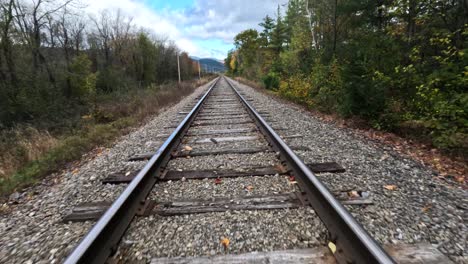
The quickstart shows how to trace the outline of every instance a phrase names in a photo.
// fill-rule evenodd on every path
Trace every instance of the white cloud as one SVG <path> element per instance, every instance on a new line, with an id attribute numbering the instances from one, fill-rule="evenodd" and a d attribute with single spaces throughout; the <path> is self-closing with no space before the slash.
<path id="1" fill-rule="evenodd" d="M 277 6 L 286 4 L 288 0 L 239 0 L 235 1 L 229 0 L 220 0 L 216 1 L 208 0 L 195 0 L 194 7 L 190 9 L 181 11 L 174 11 L 173 15 L 186 17 L 180 22 L 182 26 L 179 26 L 189 37 L 206 39 L 211 38 L 219 38 L 228 43 L 232 43 L 235 35 L 241 31 L 250 28 L 259 28 L 259 24 L 265 15 L 275 16 L 276 12 Z"/>
<path id="2" fill-rule="evenodd" d="M 288 0 L 239 0 L 235 1 L 229 0 L 194 0 L 194 7 L 183 10 L 170 10 L 168 9 L 156 10 L 146 5 L 143 1 L 127 0 L 81 0 L 87 5 L 86 12 L 93 14 L 97 14 L 104 9 L 121 9 L 123 13 L 133 18 L 134 24 L 152 30 L 158 35 L 166 37 L 175 42 L 178 47 L 192 55 L 202 57 L 225 53 L 228 51 L 215 51 L 211 48 L 196 46 L 196 40 L 220 39 L 227 44 L 232 44 L 234 36 L 241 31 L 250 28 L 259 28 L 258 24 L 267 13 L 271 16 L 275 15 L 278 4 L 285 4 Z"/>
<path id="3" fill-rule="evenodd" d="M 185 51 L 189 52 L 189 54 L 199 54 L 200 52 L 199 48 L 187 37 L 185 37 L 173 22 L 164 16 L 159 14 L 147 6 L 143 3 L 129 0 L 85 0 L 84 2 L 87 6 L 85 9 L 88 14 L 97 15 L 101 10 L 108 9 L 113 10 L 120 9 L 122 13 L 132 18 L 135 25 L 151 30 L 158 35 L 166 37 L 169 39 L 174 41 L 178 47 Z"/>

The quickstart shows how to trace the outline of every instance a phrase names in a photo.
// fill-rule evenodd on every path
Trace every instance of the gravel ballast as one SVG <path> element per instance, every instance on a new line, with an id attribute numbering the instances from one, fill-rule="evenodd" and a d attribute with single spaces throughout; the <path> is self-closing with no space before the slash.
<path id="1" fill-rule="evenodd" d="M 0 216 L 0 263 L 60 263 L 76 245 L 79 240 L 85 235 L 94 222 L 64 224 L 60 221 L 78 204 L 82 202 L 112 200 L 116 198 L 126 186 L 122 185 L 103 185 L 100 181 L 112 173 L 128 169 L 134 169 L 142 167 L 144 162 L 127 162 L 128 157 L 134 154 L 155 151 L 162 142 L 155 139 L 158 134 L 162 134 L 166 131 L 163 127 L 173 121 L 185 107 L 196 102 L 196 97 L 204 93 L 212 82 L 198 88 L 190 95 L 157 116 L 145 125 L 126 135 L 117 140 L 115 145 L 103 151 L 95 157 L 82 161 L 81 165 L 76 168 L 49 176 L 36 186 L 28 189 L 24 192 L 12 194 L 9 202 L 2 205 L 3 212 Z"/>
<path id="2" fill-rule="evenodd" d="M 317 176 L 331 190 L 352 190 L 369 192 L 375 204 L 366 206 L 346 206 L 379 243 L 390 244 L 428 242 L 436 246 L 445 254 L 458 263 L 467 263 L 466 239 L 467 227 L 465 223 L 467 198 L 466 191 L 436 179 L 436 173 L 414 161 L 395 153 L 389 148 L 375 144 L 352 132 L 321 121 L 294 105 L 282 102 L 244 85 L 234 82 L 239 90 L 248 98 L 253 106 L 268 113 L 268 121 L 274 121 L 272 127 L 287 128 L 276 132 L 283 137 L 294 135 L 303 136 L 285 139 L 287 143 L 294 146 L 306 146 L 314 151 L 296 151 L 306 163 L 335 161 L 345 167 L 347 172 L 338 174 L 325 173 Z M 94 157 L 83 161 L 80 166 L 60 174 L 52 175 L 40 184 L 12 197 L 6 206 L 8 211 L 0 216 L 0 263 L 60 263 L 95 222 L 63 224 L 60 220 L 71 211 L 73 207 L 82 202 L 114 200 L 127 185 L 104 185 L 99 182 L 113 172 L 139 170 L 146 162 L 127 162 L 129 156 L 156 150 L 165 139 L 156 136 L 171 133 L 173 129 L 164 128 L 183 118 L 179 113 L 188 109 L 187 105 L 194 105 L 197 97 L 207 90 L 207 84 L 139 129 L 119 139 L 118 143 Z M 196 256 L 313 247 L 327 245 L 327 232 L 312 208 L 301 208 L 261 211 L 231 211 L 191 215 L 138 217 L 131 225 L 118 249 L 125 259 L 148 260 L 157 257 Z M 223 178 L 220 184 L 215 184 L 213 179 L 159 182 L 149 197 L 160 201 L 262 195 L 297 191 L 297 186 L 291 183 L 289 177 L 284 175 L 268 175 L 260 177 Z M 169 161 L 168 168 L 172 170 L 219 169 L 234 169 L 257 166 L 273 166 L 278 164 L 277 154 L 270 153 L 236 154 L 180 158 Z M 240 148 L 250 144 L 264 147 L 266 143 L 264 139 L 248 142 L 230 142 L 215 144 L 194 144 L 190 147 L 205 149 L 217 147 Z M 248 123 L 236 125 L 206 126 L 191 128 L 191 133 L 208 129 L 227 129 L 251 127 Z M 225 248 L 220 241 L 224 238 L 230 239 L 229 247 Z M 395 190 L 384 189 L 388 185 L 397 185 Z M 209 135 L 195 138 L 208 138 L 216 136 Z"/>
<path id="3" fill-rule="evenodd" d="M 303 137 L 285 140 L 291 145 L 302 145 L 310 147 L 313 151 L 297 151 L 298 156 L 306 162 L 321 162 L 336 161 L 346 169 L 346 173 L 334 174 L 319 174 L 319 179 L 331 190 L 360 190 L 370 192 L 374 205 L 364 207 L 346 206 L 350 211 L 365 228 L 381 243 L 390 244 L 428 242 L 434 245 L 443 253 L 458 263 L 468 263 L 467 235 L 468 229 L 466 224 L 467 214 L 468 194 L 461 186 L 453 185 L 437 178 L 438 173 L 409 158 L 401 156 L 389 147 L 374 143 L 350 130 L 326 123 L 316 118 L 302 108 L 257 91 L 234 80 L 236 88 L 248 97 L 254 99 L 249 103 L 256 108 L 273 114 L 267 119 L 277 121 L 278 126 L 290 128 L 286 130 L 277 132 L 282 136 L 299 134 Z M 388 190 L 383 186 L 396 185 L 396 190 Z"/>

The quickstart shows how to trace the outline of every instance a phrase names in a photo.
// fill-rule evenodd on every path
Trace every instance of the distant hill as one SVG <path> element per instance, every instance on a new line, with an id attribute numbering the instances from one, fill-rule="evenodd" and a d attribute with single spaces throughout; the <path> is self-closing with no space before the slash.
<path id="1" fill-rule="evenodd" d="M 225 72 L 226 70 L 224 63 L 216 59 L 212 58 L 200 58 L 193 56 L 191 56 L 191 59 L 195 60 L 200 62 L 201 69 L 205 71 L 212 72 L 216 71 L 217 72 Z"/>

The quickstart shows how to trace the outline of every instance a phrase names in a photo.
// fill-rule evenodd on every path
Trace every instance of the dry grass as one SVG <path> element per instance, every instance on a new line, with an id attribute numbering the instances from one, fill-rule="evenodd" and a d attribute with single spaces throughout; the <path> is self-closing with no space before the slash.
<path id="1" fill-rule="evenodd" d="M 243 84 L 259 90 L 264 90 L 266 89 L 262 83 L 254 81 L 241 77 L 235 77 L 235 80 Z"/>
<path id="2" fill-rule="evenodd" d="M 0 149 L 2 150 L 0 153 L 0 177 L 3 178 L 8 177 L 11 175 L 26 163 L 37 159 L 53 148 L 57 146 L 58 140 L 51 135 L 46 131 L 40 131 L 33 127 L 29 126 L 24 126 L 0 132 Z"/>
<path id="3" fill-rule="evenodd" d="M 128 132 L 130 128 L 144 122 L 166 107 L 172 105 L 193 92 L 195 88 L 210 80 L 206 78 L 200 81 L 185 82 L 181 84 L 169 84 L 154 86 L 139 90 L 125 93 L 108 95 L 99 99 L 97 106 L 94 112 L 83 117 L 77 129 L 70 134 L 59 135 L 60 139 L 51 135 L 46 131 L 40 131 L 33 127 L 19 127 L 5 131 L 0 131 L 0 197 L 32 184 L 43 177 L 62 168 L 69 162 L 77 160 L 84 154 L 96 147 L 106 145 L 114 141 L 119 136 Z"/>

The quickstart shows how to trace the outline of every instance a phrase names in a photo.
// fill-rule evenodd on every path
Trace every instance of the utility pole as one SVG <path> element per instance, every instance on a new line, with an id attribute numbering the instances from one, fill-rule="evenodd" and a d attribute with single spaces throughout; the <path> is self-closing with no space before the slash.
<path id="1" fill-rule="evenodd" d="M 201 74 L 200 67 L 200 63 L 198 60 L 198 70 L 199 76 L 199 80 L 201 80 Z"/>
<path id="2" fill-rule="evenodd" d="M 178 80 L 180 84 L 181 82 L 181 78 L 180 69 L 179 54 L 177 51 L 177 59 L 178 73 Z"/>

